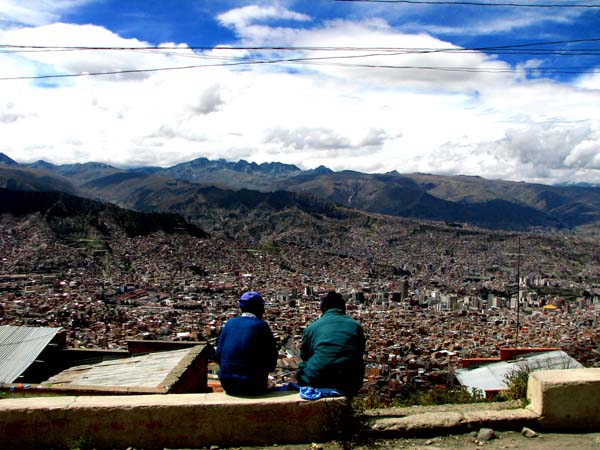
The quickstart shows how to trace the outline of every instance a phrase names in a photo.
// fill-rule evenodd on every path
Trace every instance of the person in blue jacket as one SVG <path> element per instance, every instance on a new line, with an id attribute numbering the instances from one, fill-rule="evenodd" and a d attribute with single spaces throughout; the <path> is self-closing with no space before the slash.
<path id="1" fill-rule="evenodd" d="M 222 386 L 227 394 L 252 396 L 266 393 L 268 389 L 268 374 L 275 370 L 278 353 L 276 342 L 269 326 L 262 318 L 264 311 L 264 302 L 262 296 L 257 292 L 251 291 L 243 294 L 240 299 L 239 304 L 242 314 L 227 321 L 222 330 L 219 337 L 216 352 L 216 360 L 220 367 L 218 374 Z"/>
<path id="2" fill-rule="evenodd" d="M 365 350 L 365 337 L 362 325 L 353 319 L 345 313 L 345 302 L 341 294 L 332 291 L 322 298 L 321 305 L 322 316 L 304 330 L 301 345 L 301 356 L 302 360 L 296 374 L 297 381 L 300 386 L 309 386 L 315 388 L 322 388 L 335 389 L 348 396 L 356 394 L 362 386 L 365 368 L 363 358 Z"/>

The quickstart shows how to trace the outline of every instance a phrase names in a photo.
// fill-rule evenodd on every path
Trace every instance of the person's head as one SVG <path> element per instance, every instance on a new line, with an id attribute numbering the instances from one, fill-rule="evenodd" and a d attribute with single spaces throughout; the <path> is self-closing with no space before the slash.
<path id="1" fill-rule="evenodd" d="M 248 312 L 254 314 L 261 319 L 264 312 L 264 301 L 260 293 L 254 291 L 244 292 L 239 301 L 239 305 L 242 312 Z"/>
<path id="2" fill-rule="evenodd" d="M 321 305 L 320 305 L 322 313 L 324 313 L 328 310 L 332 308 L 336 308 L 340 309 L 345 312 L 345 302 L 341 294 L 334 291 L 331 291 L 321 298 Z"/>

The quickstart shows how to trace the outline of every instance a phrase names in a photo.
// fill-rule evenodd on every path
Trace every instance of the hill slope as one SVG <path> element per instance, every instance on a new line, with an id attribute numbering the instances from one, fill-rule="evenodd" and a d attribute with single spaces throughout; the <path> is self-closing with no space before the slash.
<path id="1" fill-rule="evenodd" d="M 98 163 L 73 164 L 57 166 L 40 161 L 29 166 L 0 166 L 0 186 L 18 189 L 63 191 L 99 199 L 142 211 L 168 211 L 182 214 L 208 228 L 221 228 L 218 222 L 230 213 L 245 218 L 248 211 L 261 208 L 281 210 L 298 207 L 298 196 L 277 193 L 283 191 L 306 194 L 348 207 L 368 212 L 418 219 L 465 223 L 492 229 L 517 230 L 574 230 L 600 233 L 600 187 L 554 186 L 486 179 L 470 176 L 443 176 L 424 174 L 367 174 L 350 171 L 334 172 L 324 167 L 309 171 L 301 171 L 295 166 L 277 163 L 259 164 L 242 161 L 235 163 L 198 158 L 169 168 L 121 169 Z M 57 176 L 57 183 L 47 179 L 50 174 Z"/>
<path id="2" fill-rule="evenodd" d="M 115 233 L 123 233 L 129 236 L 143 236 L 158 231 L 162 231 L 168 234 L 177 233 L 183 233 L 198 237 L 207 237 L 206 233 L 197 226 L 186 222 L 182 217 L 174 214 L 156 213 L 145 213 L 126 210 L 115 206 L 77 197 L 63 193 L 50 192 L 17 191 L 0 188 L 0 214 L 10 214 L 14 216 L 23 216 L 33 214 L 39 214 L 57 237 L 71 244 L 78 245 L 91 242 L 96 249 L 105 247 L 106 240 Z"/>

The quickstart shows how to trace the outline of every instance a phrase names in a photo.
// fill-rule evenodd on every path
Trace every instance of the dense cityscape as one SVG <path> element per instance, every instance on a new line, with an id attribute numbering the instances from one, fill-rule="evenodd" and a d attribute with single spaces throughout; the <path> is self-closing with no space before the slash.
<path id="1" fill-rule="evenodd" d="M 277 384 L 293 380 L 303 328 L 319 316 L 319 296 L 334 288 L 346 297 L 348 313 L 363 324 L 367 338 L 367 381 L 362 389 L 390 397 L 401 394 L 406 385 L 428 386 L 446 383 L 461 358 L 495 357 L 503 347 L 560 348 L 589 368 L 600 366 L 598 315 L 600 310 L 600 252 L 595 242 L 572 235 L 525 234 L 486 231 L 461 225 L 420 222 L 374 215 L 364 223 L 347 227 L 344 232 L 305 236 L 289 232 L 253 243 L 239 242 L 215 235 L 202 239 L 183 234 L 157 233 L 142 237 L 128 237 L 115 227 L 106 246 L 97 246 L 89 236 L 77 242 L 63 242 L 54 235 L 39 214 L 18 219 L 4 214 L 0 219 L 0 325 L 17 325 L 62 327 L 67 331 L 69 347 L 121 349 L 129 339 L 207 340 L 214 345 L 224 321 L 240 312 L 236 303 L 242 291 L 259 290 L 268 302 L 266 317 L 280 345 L 278 368 L 271 381 Z"/>

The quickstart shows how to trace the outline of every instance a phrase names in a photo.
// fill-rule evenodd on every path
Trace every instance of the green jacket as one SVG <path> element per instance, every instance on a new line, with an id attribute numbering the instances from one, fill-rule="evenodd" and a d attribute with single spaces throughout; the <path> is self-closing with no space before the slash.
<path id="1" fill-rule="evenodd" d="M 298 384 L 319 388 L 332 388 L 337 389 L 348 395 L 353 395 L 359 390 L 363 383 L 364 371 L 363 357 L 365 349 L 365 338 L 362 326 L 340 309 L 334 308 L 328 310 L 317 320 L 304 330 L 301 347 L 301 355 L 302 361 L 297 372 L 297 378 Z"/>

